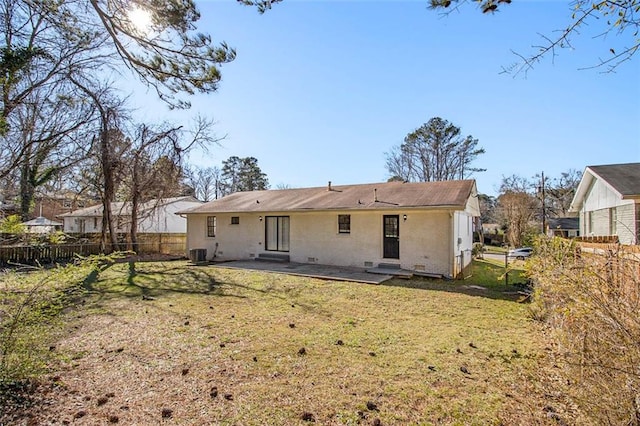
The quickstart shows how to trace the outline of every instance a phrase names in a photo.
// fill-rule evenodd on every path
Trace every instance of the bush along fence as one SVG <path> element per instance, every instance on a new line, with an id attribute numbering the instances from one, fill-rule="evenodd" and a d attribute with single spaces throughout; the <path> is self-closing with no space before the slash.
<path id="1" fill-rule="evenodd" d="M 0 245 L 0 267 L 12 264 L 43 264 L 71 260 L 80 256 L 102 254 L 101 245 L 92 235 L 90 238 L 75 238 L 75 242 L 56 244 L 41 243 L 37 244 L 22 244 Z M 127 242 L 124 234 L 122 234 L 117 247 L 108 246 L 106 251 L 111 252 L 120 250 L 129 250 L 139 254 L 156 254 L 184 256 L 186 252 L 186 234 L 139 234 L 138 243 L 133 247 Z"/>
<path id="2" fill-rule="evenodd" d="M 559 371 L 572 386 L 568 389 L 569 396 L 583 412 L 587 413 L 595 424 L 640 425 L 640 371 L 638 364 L 640 352 L 640 258 L 637 253 L 629 250 L 633 246 L 611 245 L 585 250 L 583 244 L 570 240 L 550 239 L 540 241 L 535 258 L 531 262 L 529 272 L 535 282 L 534 303 L 530 306 L 535 317 L 545 320 L 552 330 L 564 362 L 559 363 L 562 367 Z"/>

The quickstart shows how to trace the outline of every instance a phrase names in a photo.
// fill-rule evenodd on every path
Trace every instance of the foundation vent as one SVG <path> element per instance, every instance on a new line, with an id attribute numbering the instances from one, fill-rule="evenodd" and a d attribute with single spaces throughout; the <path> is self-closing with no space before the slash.
<path id="1" fill-rule="evenodd" d="M 364 267 L 373 267 L 373 262 L 367 261 L 364 262 Z"/>
<path id="2" fill-rule="evenodd" d="M 308 257 L 307 261 L 309 262 L 307 263 L 313 263 L 317 262 L 317 259 L 314 257 Z"/>
<path id="3" fill-rule="evenodd" d="M 251 258 L 255 258 L 255 253 L 249 253 L 249 257 Z"/>

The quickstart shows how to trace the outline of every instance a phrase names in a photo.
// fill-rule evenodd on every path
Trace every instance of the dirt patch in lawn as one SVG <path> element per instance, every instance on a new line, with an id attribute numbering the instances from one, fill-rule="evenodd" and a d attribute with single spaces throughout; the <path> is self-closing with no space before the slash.
<path id="1" fill-rule="evenodd" d="M 290 425 L 315 423 L 326 425 L 361 424 L 543 424 L 574 423 L 579 416 L 563 398 L 563 387 L 554 374 L 553 350 L 539 325 L 527 319 L 526 306 L 511 301 L 447 291 L 422 289 L 417 280 L 399 280 L 394 285 L 380 286 L 303 278 L 273 273 L 190 266 L 186 262 L 118 264 L 101 273 L 83 304 L 68 314 L 66 332 L 53 349 L 58 355 L 51 374 L 24 392 L 32 400 L 1 416 L 0 424 L 143 424 Z"/>

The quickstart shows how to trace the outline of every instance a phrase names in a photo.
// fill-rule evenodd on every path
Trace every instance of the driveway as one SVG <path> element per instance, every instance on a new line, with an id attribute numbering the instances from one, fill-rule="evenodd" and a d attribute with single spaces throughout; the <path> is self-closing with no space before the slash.
<path id="1" fill-rule="evenodd" d="M 348 267 L 342 267 L 326 265 L 263 261 L 246 260 L 236 261 L 216 263 L 211 265 L 217 267 L 243 269 L 265 271 L 301 276 L 342 281 L 349 281 L 373 284 L 379 284 L 393 278 L 393 275 L 373 273 L 367 272 L 364 268 Z"/>

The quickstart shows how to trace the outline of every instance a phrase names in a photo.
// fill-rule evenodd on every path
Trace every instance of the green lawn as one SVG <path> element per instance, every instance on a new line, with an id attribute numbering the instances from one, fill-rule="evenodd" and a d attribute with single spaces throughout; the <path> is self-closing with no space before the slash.
<path id="1" fill-rule="evenodd" d="M 527 305 L 515 302 L 518 296 L 498 278 L 502 269 L 487 263 L 476 263 L 474 277 L 464 282 L 422 279 L 396 280 L 380 285 L 330 281 L 208 266 L 192 266 L 185 262 L 115 264 L 100 274 L 84 304 L 67 315 L 67 333 L 54 347 L 59 359 L 52 367 L 56 390 L 48 405 L 41 407 L 36 417 L 42 422 L 72 422 L 76 424 L 150 424 L 291 425 L 311 423 L 337 425 L 373 424 L 392 425 L 417 424 L 556 424 L 547 417 L 549 405 L 562 414 L 563 406 L 546 379 L 552 368 L 541 327 L 527 318 Z"/>

